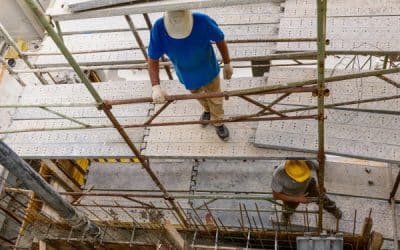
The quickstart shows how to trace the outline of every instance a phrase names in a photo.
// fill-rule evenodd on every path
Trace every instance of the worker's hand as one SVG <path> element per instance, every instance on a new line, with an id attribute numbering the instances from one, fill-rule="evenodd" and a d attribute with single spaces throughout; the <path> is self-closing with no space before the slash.
<path id="1" fill-rule="evenodd" d="M 306 204 L 310 203 L 310 200 L 305 196 L 308 194 L 302 194 L 304 195 L 299 195 L 295 197 L 295 202 Z"/>
<path id="2" fill-rule="evenodd" d="M 152 86 L 152 94 L 153 102 L 157 104 L 160 104 L 165 103 L 166 99 L 165 100 L 166 93 L 162 90 L 160 85 L 156 85 Z"/>
<path id="3" fill-rule="evenodd" d="M 225 80 L 227 80 L 231 79 L 231 78 L 233 74 L 233 68 L 231 64 L 229 62 L 228 64 L 224 64 L 223 72 L 223 76 Z"/>

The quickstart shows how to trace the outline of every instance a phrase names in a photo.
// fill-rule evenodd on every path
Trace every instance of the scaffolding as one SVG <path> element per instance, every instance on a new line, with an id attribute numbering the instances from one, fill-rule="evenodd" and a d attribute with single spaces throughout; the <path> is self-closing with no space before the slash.
<path id="1" fill-rule="evenodd" d="M 59 221 L 30 212 L 29 216 L 37 216 L 32 224 L 25 221 L 21 231 L 21 239 L 25 232 L 34 231 L 40 232 L 42 238 L 47 239 L 50 245 L 60 241 L 64 244 L 87 248 L 89 243 L 99 240 L 100 245 L 111 246 L 118 244 L 130 247 L 134 245 L 175 244 L 173 240 L 165 242 L 165 238 L 157 236 L 157 231 L 165 230 L 165 225 L 157 218 L 166 211 L 170 220 L 176 222 L 178 231 L 188 233 L 191 248 L 216 249 L 240 249 L 235 247 L 224 247 L 230 242 L 234 245 L 244 241 L 247 249 L 255 249 L 276 246 L 275 239 L 291 249 L 296 237 L 303 235 L 305 230 L 317 236 L 324 231 L 323 210 L 324 191 L 317 198 L 319 205 L 316 211 L 295 211 L 303 217 L 303 231 L 288 224 L 284 229 L 280 224 L 277 207 L 283 205 L 266 195 L 208 194 L 195 194 L 183 195 L 169 191 L 159 178 L 151 166 L 149 159 L 143 155 L 126 132 L 129 128 L 221 123 L 315 119 L 318 123 L 318 152 L 316 157 L 319 163 L 318 183 L 321 190 L 324 190 L 325 162 L 325 109 L 364 103 L 398 99 L 398 95 L 326 104 L 325 100 L 329 93 L 326 83 L 375 76 L 398 88 L 400 84 L 385 75 L 400 73 L 400 69 L 391 62 L 392 69 L 387 67 L 390 56 L 398 54 L 385 51 L 326 51 L 327 39 L 326 34 L 327 0 L 318 0 L 316 5 L 317 15 L 317 38 L 292 38 L 229 40 L 228 44 L 254 43 L 295 42 L 317 42 L 317 51 L 281 53 L 250 57 L 236 57 L 231 61 L 247 61 L 256 60 L 263 61 L 291 59 L 297 64 L 286 64 L 282 66 L 305 65 L 297 60 L 304 59 L 316 59 L 317 71 L 316 79 L 230 91 L 225 91 L 220 93 L 173 95 L 168 96 L 166 103 L 145 122 L 122 125 L 113 112 L 112 108 L 119 105 L 151 103 L 152 97 L 118 100 L 109 100 L 102 98 L 83 70 L 116 69 L 147 69 L 146 60 L 139 60 L 135 63 L 111 65 L 82 66 L 75 60 L 74 55 L 139 49 L 143 57 L 147 59 L 146 47 L 132 19 L 129 14 L 142 14 L 148 26 L 146 30 L 151 29 L 151 21 L 147 13 L 184 8 L 210 8 L 219 6 L 262 3 L 267 1 L 185 1 L 177 5 L 172 1 L 166 1 L 165 5 L 158 3 L 135 4 L 91 11 L 52 14 L 53 25 L 34 0 L 25 0 L 56 45 L 60 52 L 22 52 L 1 24 L 0 30 L 7 43 L 14 48 L 30 69 L 15 70 L 6 64 L 2 57 L 0 62 L 7 65 L 7 69 L 23 87 L 27 85 L 18 74 L 33 73 L 42 84 L 49 84 L 42 74 L 66 70 L 75 72 L 95 101 L 90 103 L 23 104 L 13 103 L 1 104 L 0 108 L 28 108 L 37 107 L 69 121 L 77 125 L 70 127 L 15 129 L 2 130 L 0 134 L 10 134 L 30 132 L 110 128 L 115 128 L 158 189 L 157 193 L 146 193 L 132 192 L 128 193 L 92 192 L 59 192 L 66 197 L 73 197 L 72 205 L 84 209 L 83 213 L 94 218 L 97 225 L 102 228 L 102 236 L 95 240 L 85 236 L 85 232 L 79 232 Z M 130 29 L 105 30 L 104 32 L 131 31 L 139 47 L 129 47 L 114 49 L 102 49 L 71 51 L 67 48 L 63 40 L 63 36 L 77 33 L 66 33 L 61 30 L 59 21 L 110 16 L 124 16 Z M 240 98 L 261 109 L 257 112 L 230 117 L 223 120 L 200 121 L 194 120 L 159 122 L 153 122 L 171 103 L 187 100 L 202 99 L 211 97 Z M 371 56 L 386 56 L 384 69 L 326 77 L 325 72 L 325 60 L 328 55 L 352 55 L 356 56 L 366 54 Z M 112 125 L 91 125 L 52 110 L 55 107 L 95 107 L 103 112 Z M 238 201 L 239 227 L 224 225 L 221 218 L 217 217 L 204 201 L 229 200 Z M 318 105 L 314 106 L 278 110 L 276 106 L 286 97 L 296 93 L 311 93 L 318 98 Z M 70 66 L 37 68 L 29 62 L 28 57 L 42 55 L 63 55 Z M 357 249 L 367 245 L 372 236 L 370 228 L 359 234 L 355 233 L 357 214 L 356 209 L 353 216 L 354 226 L 353 233 L 344 236 L 345 242 Z M 151 222 L 142 222 L 130 214 L 129 209 L 145 210 L 151 218 Z M 256 95 L 269 95 L 280 94 L 279 98 L 266 105 L 250 97 Z M 111 200 L 109 205 L 100 204 L 93 200 L 91 204 L 80 204 L 85 197 L 98 197 Z M 166 71 L 169 79 L 174 79 L 171 72 L 172 64 L 164 58 L 159 67 Z M 261 213 L 270 213 L 274 216 L 270 220 L 273 230 L 264 227 Z M 19 193 L 33 196 L 32 192 L 26 190 L 5 188 L 7 194 Z M 260 210 L 258 201 L 271 203 L 275 205 L 273 210 Z M 119 209 L 127 219 L 119 221 L 118 217 L 107 209 Z M 388 199 L 395 203 L 395 197 L 399 176 Z M 189 207 L 182 205 L 182 200 L 199 201 L 196 208 L 191 202 Z M 254 201 L 255 208 L 248 209 L 242 200 Z M 106 217 L 101 217 L 92 211 L 90 207 L 98 208 Z M 215 241 L 207 246 L 202 243 L 198 243 L 200 238 Z M 309 115 L 297 115 L 296 111 L 317 111 Z M 208 220 L 204 223 L 198 211 L 208 214 Z M 310 221 L 316 214 L 318 219 L 312 228 Z M 249 212 L 258 214 L 258 218 L 249 216 Z M 334 233 L 339 233 L 339 220 L 338 222 Z M 363 110 L 367 112 L 384 113 L 374 110 Z M 274 66 L 265 64 L 252 67 Z M 29 205 L 38 209 L 38 205 Z M 150 239 L 143 236 L 147 234 Z"/>

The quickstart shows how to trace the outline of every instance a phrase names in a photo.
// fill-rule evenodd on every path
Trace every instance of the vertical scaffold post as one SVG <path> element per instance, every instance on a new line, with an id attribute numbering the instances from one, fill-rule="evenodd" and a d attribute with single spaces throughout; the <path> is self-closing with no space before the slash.
<path id="1" fill-rule="evenodd" d="M 319 165 L 318 178 L 318 182 L 320 190 L 319 201 L 318 226 L 318 232 L 321 233 L 323 226 L 323 211 L 324 183 L 325 161 L 325 137 L 324 120 L 325 76 L 326 38 L 326 24 L 327 4 L 327 0 L 317 0 L 317 32 L 318 36 L 317 41 L 318 53 L 317 57 L 318 63 L 318 79 L 317 83 L 318 103 L 318 157 Z"/>

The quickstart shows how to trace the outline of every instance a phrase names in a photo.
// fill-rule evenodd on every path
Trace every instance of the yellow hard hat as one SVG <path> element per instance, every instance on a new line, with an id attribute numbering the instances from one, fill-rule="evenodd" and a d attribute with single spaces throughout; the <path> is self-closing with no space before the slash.
<path id="1" fill-rule="evenodd" d="M 296 181 L 297 182 L 303 182 L 307 180 L 311 175 L 311 171 L 307 164 L 304 160 L 287 160 L 285 163 L 285 171 L 288 175 L 290 177 Z"/>

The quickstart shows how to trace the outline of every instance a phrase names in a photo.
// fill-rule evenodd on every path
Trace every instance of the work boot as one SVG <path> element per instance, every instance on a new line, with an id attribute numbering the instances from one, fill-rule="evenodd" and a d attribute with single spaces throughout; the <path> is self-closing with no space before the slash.
<path id="1" fill-rule="evenodd" d="M 336 208 L 335 211 L 332 212 L 332 214 L 335 218 L 339 220 L 340 219 L 342 218 L 342 211 L 338 208 Z"/>
<path id="2" fill-rule="evenodd" d="M 200 117 L 200 121 L 209 121 L 211 117 L 211 116 L 210 112 L 205 112 L 207 111 L 203 112 L 201 116 Z M 201 124 L 202 127 L 205 127 L 209 124 Z"/>
<path id="3" fill-rule="evenodd" d="M 220 125 L 222 126 L 216 126 L 216 132 L 220 139 L 225 140 L 223 141 L 227 141 L 229 137 L 229 132 L 228 128 L 224 125 Z"/>
<path id="4" fill-rule="evenodd" d="M 287 213 L 282 213 L 280 217 L 280 223 L 283 225 L 289 225 L 291 214 Z"/>

